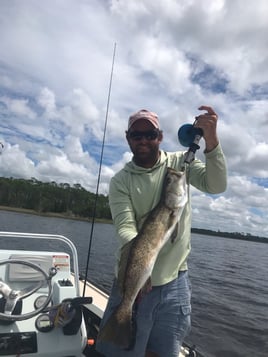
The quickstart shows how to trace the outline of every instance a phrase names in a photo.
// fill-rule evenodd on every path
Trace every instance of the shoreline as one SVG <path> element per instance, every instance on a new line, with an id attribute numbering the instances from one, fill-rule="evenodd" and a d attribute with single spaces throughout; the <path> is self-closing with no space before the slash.
<path id="1" fill-rule="evenodd" d="M 87 218 L 79 217 L 72 215 L 66 213 L 66 214 L 61 213 L 49 212 L 43 213 L 45 212 L 40 212 L 33 210 L 29 209 L 21 208 L 6 206 L 1 206 L 0 204 L 0 211 L 9 211 L 17 213 L 22 213 L 46 217 L 52 217 L 65 219 L 69 219 L 78 221 L 82 221 L 91 223 L 92 222 L 92 218 Z M 108 224 L 112 224 L 112 220 L 97 218 L 95 218 L 95 222 L 100 223 Z"/>
<path id="2" fill-rule="evenodd" d="M 90 223 L 93 221 L 92 217 L 88 218 L 85 218 L 63 213 L 47 212 L 46 213 L 33 210 L 29 209 L 21 208 L 6 206 L 0 206 L 0 211 L 12 211 L 10 212 L 29 214 L 38 216 L 59 218 L 71 220 L 81 221 Z M 224 238 L 241 240 L 246 241 L 251 241 L 261 243 L 268 243 L 268 238 L 264 237 L 246 236 L 241 235 L 228 232 L 218 232 L 201 229 L 192 227 L 191 231 L 192 233 L 203 234 L 209 236 L 215 236 Z M 109 224 L 113 224 L 112 220 L 107 219 L 95 218 L 94 222 L 98 223 Z"/>

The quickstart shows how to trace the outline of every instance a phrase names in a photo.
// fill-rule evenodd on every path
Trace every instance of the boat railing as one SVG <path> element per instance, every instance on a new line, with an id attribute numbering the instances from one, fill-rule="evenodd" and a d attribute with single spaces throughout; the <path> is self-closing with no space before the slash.
<path id="1" fill-rule="evenodd" d="M 50 234 L 28 233 L 14 232 L 10 232 L 0 231 L 0 237 L 11 238 L 35 239 L 45 240 L 60 241 L 64 243 L 68 246 L 71 251 L 73 260 L 73 266 L 74 282 L 77 296 L 81 295 L 80 294 L 79 281 L 79 273 L 78 256 L 76 248 L 72 241 L 66 237 L 62 235 Z"/>

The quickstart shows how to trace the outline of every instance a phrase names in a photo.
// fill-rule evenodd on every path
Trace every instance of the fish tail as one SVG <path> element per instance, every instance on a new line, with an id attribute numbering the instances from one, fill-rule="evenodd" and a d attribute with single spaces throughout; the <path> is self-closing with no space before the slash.
<path id="1" fill-rule="evenodd" d="M 132 321 L 132 312 L 131 310 L 127 312 L 122 313 L 119 307 L 108 319 L 104 326 L 100 330 L 98 336 L 98 341 L 102 341 L 111 342 L 117 345 L 123 349 L 130 349 L 133 347 L 134 333 L 134 327 Z"/>

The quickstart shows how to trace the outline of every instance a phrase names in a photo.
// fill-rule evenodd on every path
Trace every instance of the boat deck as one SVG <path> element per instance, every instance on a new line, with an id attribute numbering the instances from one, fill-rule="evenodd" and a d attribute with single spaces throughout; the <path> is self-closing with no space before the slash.
<path id="1" fill-rule="evenodd" d="M 85 295 L 93 298 L 93 302 L 89 305 L 84 305 L 100 318 L 102 318 L 103 317 L 103 313 L 106 307 L 108 299 L 108 295 L 98 288 L 92 284 L 88 282 L 86 282 Z M 82 293 L 84 288 L 84 281 L 80 279 L 80 293 Z"/>

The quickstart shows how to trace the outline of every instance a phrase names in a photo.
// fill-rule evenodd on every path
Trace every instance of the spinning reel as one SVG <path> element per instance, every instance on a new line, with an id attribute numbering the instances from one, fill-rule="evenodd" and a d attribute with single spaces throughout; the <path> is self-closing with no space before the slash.
<path id="1" fill-rule="evenodd" d="M 195 156 L 195 152 L 200 148 L 199 143 L 199 142 L 203 135 L 203 132 L 201 128 L 198 128 L 193 125 L 195 124 L 184 124 L 179 128 L 178 133 L 178 139 L 181 145 L 189 148 L 187 152 L 185 154 L 184 160 L 184 164 L 189 164 L 193 161 Z"/>

